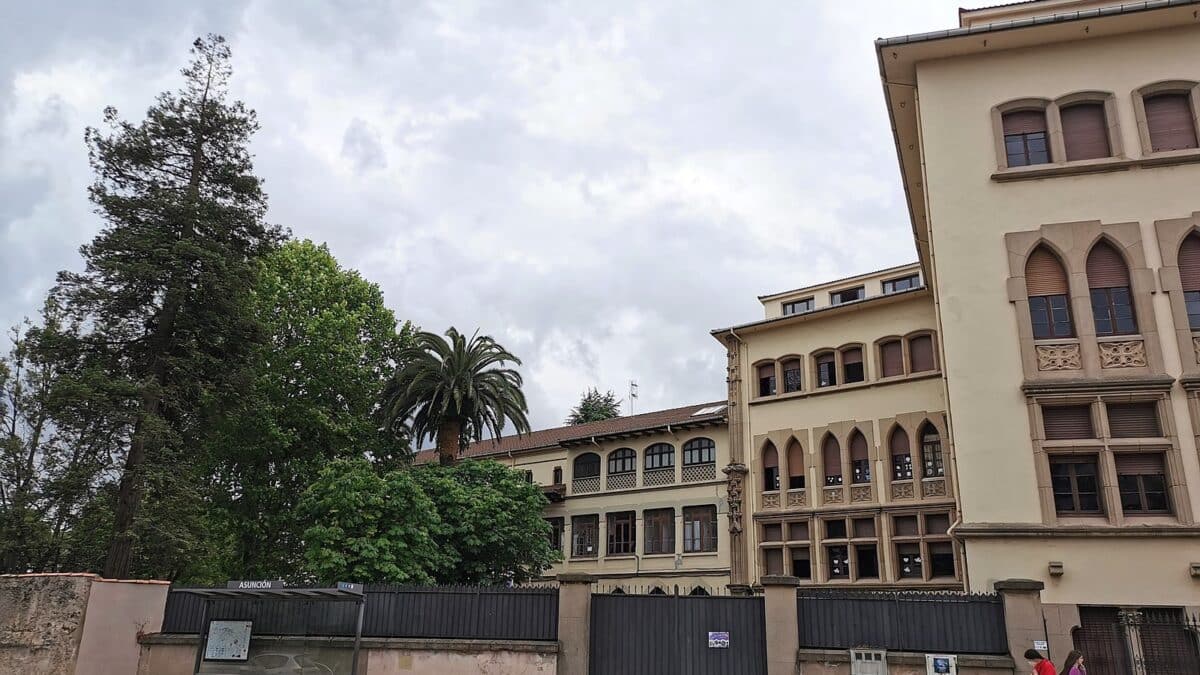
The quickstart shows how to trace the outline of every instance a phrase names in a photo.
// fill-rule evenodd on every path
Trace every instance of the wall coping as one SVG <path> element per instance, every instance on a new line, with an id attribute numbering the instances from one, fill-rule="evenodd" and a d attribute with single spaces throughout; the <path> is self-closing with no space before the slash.
<path id="1" fill-rule="evenodd" d="M 1010 656 L 987 655 L 961 655 L 956 655 L 959 667 L 976 667 L 993 668 L 1012 671 L 1016 666 L 1014 660 Z M 843 650 L 802 648 L 797 651 L 797 662 L 809 662 L 850 663 L 849 649 Z M 886 651 L 887 656 L 888 665 L 918 665 L 924 667 L 926 662 L 926 653 L 893 651 Z"/>
<path id="2" fill-rule="evenodd" d="M 797 587 L 801 585 L 801 581 L 798 577 L 785 575 L 767 575 L 760 578 L 760 584 L 765 587 L 772 586 L 786 586 Z"/>
<path id="3" fill-rule="evenodd" d="M 1015 591 L 1022 592 L 1039 592 L 1045 588 L 1044 582 L 1038 580 L 1024 579 L 1008 579 L 995 581 L 993 585 L 996 592 L 1011 592 Z"/>
<path id="4" fill-rule="evenodd" d="M 561 584 L 565 583 L 586 584 L 594 583 L 595 579 L 592 574 L 582 573 L 564 573 L 556 575 L 555 579 Z"/>
<path id="5" fill-rule="evenodd" d="M 394 638 L 362 637 L 360 645 L 362 649 L 394 649 L 416 651 L 444 651 L 473 653 L 501 651 L 553 654 L 559 652 L 559 644 L 555 642 L 516 640 L 493 640 L 426 638 Z M 252 642 L 259 643 L 312 645 L 318 644 L 349 648 L 353 647 L 354 638 L 345 636 L 329 637 L 301 636 L 252 636 Z M 175 645 L 180 646 L 199 645 L 200 637 L 194 634 L 178 634 L 151 633 L 138 636 L 139 645 Z"/>

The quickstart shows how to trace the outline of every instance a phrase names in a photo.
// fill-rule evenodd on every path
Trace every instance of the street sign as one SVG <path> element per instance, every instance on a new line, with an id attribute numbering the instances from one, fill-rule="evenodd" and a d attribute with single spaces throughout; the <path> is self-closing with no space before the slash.
<path id="1" fill-rule="evenodd" d="M 729 632 L 708 632 L 708 648 L 729 648 L 730 643 Z"/>
<path id="2" fill-rule="evenodd" d="M 277 589 L 285 587 L 283 580 L 229 580 L 226 587 L 229 589 L 248 590 Z"/>
<path id="3" fill-rule="evenodd" d="M 1048 642 L 1043 640 L 1034 640 L 1033 645 L 1034 649 L 1039 651 L 1044 654 L 1048 649 Z"/>
<path id="4" fill-rule="evenodd" d="M 345 582 L 337 582 L 337 590 L 358 594 L 363 594 L 363 585 L 359 583 Z"/>

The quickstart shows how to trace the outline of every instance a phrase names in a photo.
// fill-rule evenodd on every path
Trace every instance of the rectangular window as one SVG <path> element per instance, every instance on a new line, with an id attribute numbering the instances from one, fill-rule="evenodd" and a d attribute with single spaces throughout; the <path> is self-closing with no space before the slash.
<path id="1" fill-rule="evenodd" d="M 871 544 L 859 544 L 854 546 L 856 566 L 856 579 L 879 579 L 879 571 L 877 549 L 875 545 Z"/>
<path id="2" fill-rule="evenodd" d="M 861 484 L 870 483 L 871 479 L 870 469 L 871 463 L 869 459 L 853 459 L 851 462 L 852 476 L 852 484 Z"/>
<path id="3" fill-rule="evenodd" d="M 828 567 L 828 578 L 831 580 L 848 579 L 850 575 L 849 570 L 848 547 L 844 545 L 826 547 L 826 556 Z"/>
<path id="4" fill-rule="evenodd" d="M 715 552 L 717 548 L 717 512 L 715 506 L 699 506 L 683 508 L 684 542 L 684 552 Z"/>
<path id="5" fill-rule="evenodd" d="M 903 579 L 923 579 L 923 562 L 919 543 L 902 543 L 896 545 L 897 557 L 899 565 L 899 577 Z"/>
<path id="6" fill-rule="evenodd" d="M 776 394 L 776 386 L 775 363 L 769 363 L 758 366 L 759 396 L 770 396 Z"/>
<path id="7" fill-rule="evenodd" d="M 802 385 L 802 363 L 798 360 L 787 361 L 783 365 L 784 389 L 785 393 L 801 391 Z"/>
<path id="8" fill-rule="evenodd" d="M 1105 105 L 1101 102 L 1086 102 L 1062 108 L 1060 114 L 1063 137 L 1067 161 L 1074 161 L 1109 157 L 1111 153 L 1108 136 L 1108 125 L 1105 112 Z"/>
<path id="9" fill-rule="evenodd" d="M 862 382 L 865 377 L 862 355 L 862 350 L 859 348 L 851 348 L 842 352 L 843 370 L 843 381 L 847 383 Z"/>
<path id="10" fill-rule="evenodd" d="M 925 534 L 932 535 L 946 535 L 950 526 L 950 516 L 946 513 L 925 514 Z"/>
<path id="11" fill-rule="evenodd" d="M 887 377 L 898 376 L 904 374 L 903 356 L 903 349 L 901 341 L 897 340 L 893 340 L 880 345 L 880 357 L 882 376 Z"/>
<path id="12" fill-rule="evenodd" d="M 800 579 L 810 580 L 812 577 L 812 571 L 810 555 L 808 548 L 791 548 L 792 575 Z"/>
<path id="13" fill-rule="evenodd" d="M 801 300 L 786 302 L 782 303 L 782 310 L 784 316 L 808 312 L 813 310 L 813 298 L 809 297 Z"/>
<path id="14" fill-rule="evenodd" d="M 847 532 L 846 521 L 843 519 L 838 519 L 834 520 L 825 520 L 826 532 L 825 539 L 843 539 L 847 538 Z"/>
<path id="15" fill-rule="evenodd" d="M 783 540 L 783 527 L 782 523 L 772 523 L 768 524 L 764 524 L 762 529 L 763 535 L 763 541 L 768 542 L 778 542 Z"/>
<path id="16" fill-rule="evenodd" d="M 885 280 L 882 285 L 883 293 L 888 294 L 920 287 L 919 276 L 916 274 L 892 280 Z"/>
<path id="17" fill-rule="evenodd" d="M 1157 413 L 1157 405 L 1151 401 L 1125 404 L 1110 403 L 1106 405 L 1110 436 L 1114 438 L 1153 438 L 1162 436 Z"/>
<path id="18" fill-rule="evenodd" d="M 632 511 L 609 513 L 607 517 L 607 555 L 630 555 L 635 553 L 636 547 L 636 513 Z"/>
<path id="19" fill-rule="evenodd" d="M 573 516 L 572 521 L 572 557 L 596 557 L 598 553 L 598 526 L 599 520 L 597 515 L 588 515 L 584 516 Z"/>
<path id="20" fill-rule="evenodd" d="M 852 520 L 853 534 L 854 538 L 870 538 L 876 536 L 874 518 L 856 518 Z"/>
<path id="21" fill-rule="evenodd" d="M 838 305 L 861 300 L 865 297 L 865 291 L 863 286 L 852 288 L 830 293 L 830 301 L 831 305 Z"/>
<path id="22" fill-rule="evenodd" d="M 791 490 L 801 489 L 805 488 L 805 477 L 803 473 L 799 473 L 789 476 L 788 487 Z"/>
<path id="23" fill-rule="evenodd" d="M 668 508 L 647 510 L 643 514 L 645 533 L 644 546 L 646 554 L 670 554 L 675 552 L 675 532 L 674 509 Z"/>
<path id="24" fill-rule="evenodd" d="M 1074 337 L 1067 295 L 1049 295 L 1047 296 L 1034 296 L 1029 298 L 1029 304 L 1034 339 L 1052 339 Z"/>
<path id="25" fill-rule="evenodd" d="M 524 470 L 524 476 L 525 482 L 532 484 L 534 482 L 534 478 L 533 471 L 529 470 Z"/>
<path id="26" fill-rule="evenodd" d="M 1192 331 L 1200 331 L 1200 291 L 1184 291 L 1184 298 L 1189 322 L 1189 326 Z"/>
<path id="27" fill-rule="evenodd" d="M 1169 502 L 1167 494 L 1163 456 L 1159 453 L 1137 453 L 1135 454 L 1116 454 L 1115 458 L 1122 508 L 1126 514 L 1155 513 L 1169 513 Z"/>
<path id="28" fill-rule="evenodd" d="M 1047 440 L 1086 439 L 1096 437 L 1092 422 L 1091 414 L 1089 405 L 1074 405 L 1070 406 L 1061 406 L 1045 407 L 1041 408 L 1043 419 L 1044 435 Z"/>
<path id="29" fill-rule="evenodd" d="M 803 521 L 801 522 L 793 522 L 788 525 L 789 529 L 788 539 L 791 541 L 809 541 L 809 526 L 807 521 Z"/>
<path id="30" fill-rule="evenodd" d="M 905 453 L 905 454 L 892 455 L 893 481 L 909 480 L 913 478 L 913 471 L 911 454 Z"/>
<path id="31" fill-rule="evenodd" d="M 779 468 L 776 466 L 772 466 L 768 467 L 764 467 L 764 490 L 769 491 L 775 491 L 779 490 Z"/>
<path id="32" fill-rule="evenodd" d="M 1168 92 L 1144 97 L 1143 102 L 1149 136 L 1153 152 L 1158 152 L 1198 147 L 1195 126 L 1195 115 L 1187 92 Z"/>
<path id="33" fill-rule="evenodd" d="M 1134 334 L 1138 332 L 1130 297 L 1130 289 L 1126 287 L 1115 287 L 1113 288 L 1095 288 L 1090 291 L 1091 302 L 1097 336 Z"/>
<path id="34" fill-rule="evenodd" d="M 916 516 L 893 516 L 893 532 L 895 536 L 915 536 L 919 535 L 918 520 Z"/>
<path id="35" fill-rule="evenodd" d="M 823 387 L 832 386 L 837 384 L 837 379 L 835 370 L 835 358 L 832 352 L 818 356 L 816 359 L 818 380 L 817 387 Z"/>
<path id="36" fill-rule="evenodd" d="M 765 570 L 767 575 L 778 575 L 783 574 L 784 556 L 783 550 L 778 548 L 769 548 L 764 550 L 764 560 Z"/>
<path id="37" fill-rule="evenodd" d="M 549 542 L 552 549 L 557 552 L 562 552 L 562 539 L 564 527 L 564 519 L 559 517 L 545 519 L 551 525 L 551 530 L 549 536 Z"/>
<path id="38" fill-rule="evenodd" d="M 1046 115 L 1044 110 L 1024 110 L 1005 113 L 1002 118 L 1002 122 L 1007 163 L 1007 167 L 1015 167 L 1048 163 L 1050 159 L 1050 153 L 1048 148 Z"/>
<path id="39" fill-rule="evenodd" d="M 1059 456 L 1050 458 L 1052 486 L 1056 510 L 1060 514 L 1093 514 L 1101 512 L 1098 488 L 1097 460 L 1095 456 Z"/>
<path id="40" fill-rule="evenodd" d="M 953 546 L 950 542 L 937 542 L 928 544 L 929 554 L 931 565 L 931 576 L 936 578 L 939 577 L 946 577 L 951 578 L 956 576 Z"/>

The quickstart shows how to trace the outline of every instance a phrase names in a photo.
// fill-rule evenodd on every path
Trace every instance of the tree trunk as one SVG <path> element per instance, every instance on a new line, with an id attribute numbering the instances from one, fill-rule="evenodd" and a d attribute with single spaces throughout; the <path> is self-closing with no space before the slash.
<path id="1" fill-rule="evenodd" d="M 437 449 L 440 466 L 450 466 L 455 463 L 461 449 L 461 439 L 463 430 L 461 421 L 453 420 L 442 423 L 439 427 L 437 434 Z"/>

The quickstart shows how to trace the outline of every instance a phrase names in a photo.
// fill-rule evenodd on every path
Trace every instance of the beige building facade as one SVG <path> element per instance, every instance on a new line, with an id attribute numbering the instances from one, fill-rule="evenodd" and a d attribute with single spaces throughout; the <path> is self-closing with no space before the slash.
<path id="1" fill-rule="evenodd" d="M 922 269 L 932 289 L 961 517 L 951 532 L 964 547 L 968 588 L 988 591 L 996 580 L 1018 577 L 1043 581 L 1045 602 L 1069 608 L 1068 626 L 1093 607 L 1200 607 L 1200 464 L 1197 447 L 1200 358 L 1200 124 L 1200 4 L 1048 0 L 959 13 L 961 29 L 877 41 L 879 62 Z"/>

